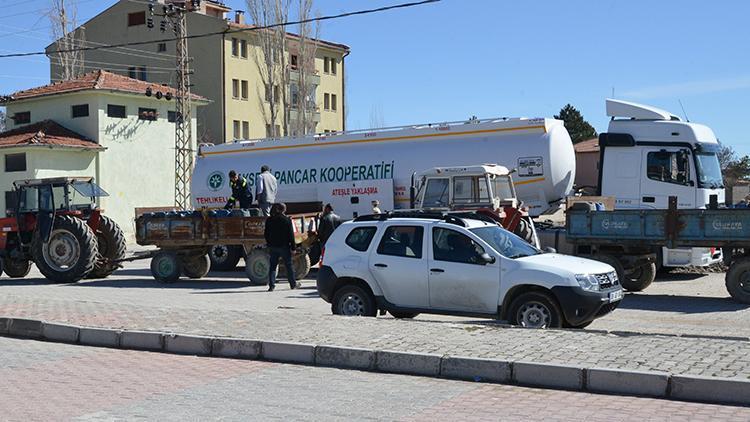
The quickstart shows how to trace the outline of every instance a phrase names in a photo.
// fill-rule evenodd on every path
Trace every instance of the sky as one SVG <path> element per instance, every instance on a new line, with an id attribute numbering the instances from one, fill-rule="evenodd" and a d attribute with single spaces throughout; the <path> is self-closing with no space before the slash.
<path id="1" fill-rule="evenodd" d="M 349 45 L 352 51 L 346 59 L 348 129 L 462 120 L 471 117 L 553 117 L 567 102 L 577 107 L 599 132 L 607 130 L 604 99 L 610 97 L 654 105 L 712 128 L 722 143 L 730 145 L 741 154 L 750 154 L 750 138 L 744 128 L 750 117 L 750 24 L 750 1 L 648 0 L 569 0 L 565 1 L 443 0 L 439 3 L 321 23 L 321 35 L 324 39 Z M 49 23 L 43 12 L 50 0 L 0 0 L 0 52 L 40 51 L 50 42 Z M 47 57 L 20 59 L 0 59 L 0 95 L 49 82 Z M 397 3 L 405 0 L 315 0 L 316 10 L 325 15 Z M 85 21 L 112 4 L 114 0 L 77 0 L 79 19 Z M 224 1 L 234 9 L 246 9 L 244 0 Z"/>

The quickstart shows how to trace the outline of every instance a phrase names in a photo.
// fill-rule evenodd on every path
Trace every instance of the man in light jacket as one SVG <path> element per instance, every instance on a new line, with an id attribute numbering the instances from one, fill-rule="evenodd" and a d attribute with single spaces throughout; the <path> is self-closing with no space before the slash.
<path id="1" fill-rule="evenodd" d="M 256 178 L 256 196 L 258 204 L 263 216 L 270 216 L 270 212 L 272 204 L 275 203 L 278 185 L 277 180 L 270 171 L 270 167 L 264 164 L 261 168 L 261 173 Z"/>

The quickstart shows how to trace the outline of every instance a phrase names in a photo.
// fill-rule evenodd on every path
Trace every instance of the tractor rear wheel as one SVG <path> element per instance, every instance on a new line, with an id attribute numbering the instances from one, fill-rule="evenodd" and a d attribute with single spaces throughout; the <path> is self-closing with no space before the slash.
<path id="1" fill-rule="evenodd" d="M 118 267 L 116 261 L 124 258 L 126 249 L 126 242 L 124 234 L 122 230 L 115 221 L 108 217 L 102 215 L 100 218 L 99 226 L 95 233 L 98 245 L 98 255 L 96 264 L 93 271 L 86 278 L 105 278 L 112 274 Z"/>
<path id="2" fill-rule="evenodd" d="M 63 215 L 55 217 L 53 229 L 47 242 L 42 241 L 39 231 L 35 232 L 32 244 L 32 254 L 36 265 L 42 274 L 49 280 L 59 283 L 74 283 L 87 276 L 94 268 L 98 254 L 98 247 L 96 237 L 93 231 L 83 220 L 70 216 Z"/>
<path id="3" fill-rule="evenodd" d="M 14 259 L 5 257 L 3 260 L 2 266 L 5 273 L 11 278 L 23 278 L 27 276 L 30 271 L 31 267 L 31 261 L 24 259 Z"/>

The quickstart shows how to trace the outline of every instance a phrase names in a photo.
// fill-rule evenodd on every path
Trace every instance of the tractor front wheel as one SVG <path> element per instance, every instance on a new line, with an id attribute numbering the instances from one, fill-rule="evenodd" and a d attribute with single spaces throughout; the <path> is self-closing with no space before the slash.
<path id="1" fill-rule="evenodd" d="M 31 267 L 31 261 L 24 259 L 15 259 L 6 257 L 3 260 L 2 266 L 5 273 L 11 278 L 23 278 L 27 276 L 30 271 Z"/>
<path id="2" fill-rule="evenodd" d="M 70 216 L 56 216 L 54 225 L 48 241 L 44 243 L 39 232 L 35 232 L 32 244 L 32 254 L 36 265 L 42 274 L 51 281 L 59 283 L 74 283 L 87 276 L 94 268 L 98 254 L 98 250 L 96 236 L 89 226 L 83 220 Z"/>

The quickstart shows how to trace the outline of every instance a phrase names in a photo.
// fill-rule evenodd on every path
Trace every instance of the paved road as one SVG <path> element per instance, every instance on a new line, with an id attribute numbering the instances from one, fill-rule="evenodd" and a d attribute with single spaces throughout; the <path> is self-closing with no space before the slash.
<path id="1" fill-rule="evenodd" d="M 396 375 L 279 364 L 266 362 L 208 358 L 86 347 L 4 338 L 0 338 L 0 353 L 4 363 L 0 371 L 2 419 L 10 421 L 101 420 L 342 420 L 388 420 L 421 421 L 473 419 L 478 420 L 702 420 L 745 421 L 750 419 L 750 408 L 690 403 L 633 397 L 599 395 Z"/>
<path id="2" fill-rule="evenodd" d="M 243 272 L 212 273 L 205 279 L 198 281 L 185 281 L 171 285 L 158 284 L 151 278 L 147 260 L 131 263 L 106 280 L 89 280 L 70 285 L 49 285 L 35 269 L 26 280 L 0 279 L 0 296 L 28 299 L 47 299 L 185 309 L 241 311 L 249 310 L 267 312 L 284 309 L 295 314 L 330 315 L 330 306 L 318 298 L 314 290 L 314 279 L 306 281 L 308 289 L 289 291 L 283 283 L 275 293 L 268 294 L 263 287 L 249 286 Z M 719 336 L 739 336 L 750 337 L 750 306 L 736 303 L 729 298 L 724 287 L 724 274 L 679 274 L 656 282 L 644 292 L 627 295 L 620 308 L 614 313 L 594 322 L 590 328 L 600 330 Z M 417 320 L 464 322 L 479 321 L 475 319 L 420 315 Z"/>

